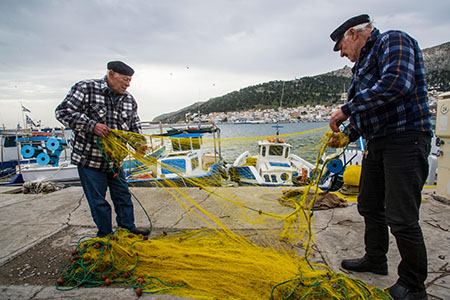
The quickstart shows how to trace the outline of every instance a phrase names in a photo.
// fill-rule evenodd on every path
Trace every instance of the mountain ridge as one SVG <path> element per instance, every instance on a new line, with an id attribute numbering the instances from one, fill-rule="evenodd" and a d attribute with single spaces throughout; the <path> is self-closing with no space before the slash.
<path id="1" fill-rule="evenodd" d="M 206 101 L 199 101 L 173 112 L 165 113 L 154 118 L 153 121 L 159 121 L 169 123 L 173 123 L 184 120 L 186 114 L 199 112 L 203 114 L 214 112 L 218 112 L 239 111 L 251 109 L 257 109 L 276 108 L 282 105 L 284 107 L 296 107 L 302 105 L 314 105 L 318 104 L 329 105 L 339 103 L 341 95 L 350 84 L 352 74 L 351 67 L 345 65 L 343 68 L 322 74 L 311 76 L 306 76 L 298 79 L 286 81 L 276 80 L 245 87 L 237 91 L 233 91 L 224 95 L 212 98 Z M 423 49 L 424 64 L 427 72 L 427 82 L 429 90 L 446 91 L 450 90 L 450 42 L 448 42 L 429 48 Z"/>

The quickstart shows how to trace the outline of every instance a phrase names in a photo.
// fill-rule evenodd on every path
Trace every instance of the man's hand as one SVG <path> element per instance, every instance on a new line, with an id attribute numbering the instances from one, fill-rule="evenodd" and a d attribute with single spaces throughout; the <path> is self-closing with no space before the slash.
<path id="1" fill-rule="evenodd" d="M 96 123 L 95 127 L 94 128 L 94 133 L 102 138 L 106 137 L 109 133 L 111 129 L 106 125 L 101 123 Z"/>
<path id="2" fill-rule="evenodd" d="M 349 140 L 348 136 L 341 132 L 330 132 L 326 134 L 326 136 L 331 138 L 329 140 L 327 143 L 328 146 L 332 148 L 342 148 L 346 146 L 349 142 Z"/>
<path id="3" fill-rule="evenodd" d="M 335 132 L 339 132 L 339 125 L 344 121 L 348 119 L 348 115 L 347 117 L 343 112 L 342 109 L 339 109 L 339 110 L 335 112 L 331 115 L 329 125 L 332 131 Z"/>

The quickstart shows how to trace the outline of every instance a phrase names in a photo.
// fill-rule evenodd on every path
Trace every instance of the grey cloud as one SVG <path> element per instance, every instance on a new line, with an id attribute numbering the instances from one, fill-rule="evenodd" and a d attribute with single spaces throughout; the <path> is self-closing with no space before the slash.
<path id="1" fill-rule="evenodd" d="M 261 79 L 278 80 L 317 74 L 339 68 L 350 63 L 332 51 L 333 44 L 329 38 L 330 32 L 348 17 L 362 13 L 370 13 L 382 31 L 399 28 L 410 32 L 424 48 L 448 42 L 450 2 L 439 0 L 382 1 L 362 3 L 355 0 L 340 1 L 326 0 L 283 0 L 279 1 L 265 0 L 173 0 L 169 1 L 119 0 L 18 1 L 0 0 L 0 82 L 5 87 L 16 85 L 36 90 L 34 97 L 41 99 L 52 97 L 60 99 L 76 80 L 104 76 L 106 61 L 113 59 L 120 59 L 142 68 L 142 72 L 158 78 L 154 73 L 146 73 L 146 68 L 156 68 L 163 73 L 157 87 L 152 82 L 136 83 L 136 94 L 152 96 L 158 89 L 157 98 L 163 95 L 180 102 L 179 107 L 191 104 L 192 99 L 180 99 L 179 95 L 170 95 L 170 90 L 186 88 L 185 94 L 204 95 L 197 90 L 211 82 L 200 82 L 198 70 L 209 76 L 208 80 L 224 78 L 217 88 L 233 81 L 226 88 L 237 89 Z M 32 100 L 34 96 L 18 91 L 0 89 L 0 103 L 22 99 Z M 163 76 L 183 70 L 184 80 L 196 80 L 180 86 L 178 81 Z M 196 102 L 220 95 L 208 94 Z M 220 93 L 228 92 L 225 88 Z"/>

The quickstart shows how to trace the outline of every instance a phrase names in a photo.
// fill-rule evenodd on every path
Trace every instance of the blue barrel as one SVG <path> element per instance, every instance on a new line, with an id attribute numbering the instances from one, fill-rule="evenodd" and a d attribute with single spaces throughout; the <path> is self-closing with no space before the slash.
<path id="1" fill-rule="evenodd" d="M 344 167 L 343 162 L 339 159 L 332 159 L 327 165 L 328 170 L 333 173 L 339 174 L 344 171 Z"/>
<path id="2" fill-rule="evenodd" d="M 53 151 L 57 150 L 60 146 L 60 143 L 58 139 L 54 138 L 49 138 L 46 143 L 46 146 L 48 150 Z"/>
<path id="3" fill-rule="evenodd" d="M 32 158 L 34 156 L 35 152 L 35 148 L 33 146 L 29 145 L 25 145 L 21 147 L 21 154 L 23 158 Z"/>
<path id="4" fill-rule="evenodd" d="M 36 159 L 38 164 L 41 165 L 47 165 L 50 161 L 50 156 L 46 153 L 43 152 L 38 155 Z"/>

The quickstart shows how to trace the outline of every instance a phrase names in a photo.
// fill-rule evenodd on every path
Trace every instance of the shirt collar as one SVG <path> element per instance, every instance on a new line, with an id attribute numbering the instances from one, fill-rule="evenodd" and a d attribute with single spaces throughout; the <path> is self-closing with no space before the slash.
<path id="1" fill-rule="evenodd" d="M 111 95 L 113 95 L 112 90 L 109 86 L 107 82 L 107 78 L 108 77 L 104 76 L 101 82 L 101 88 L 104 94 Z"/>
<path id="2" fill-rule="evenodd" d="M 374 28 L 371 32 L 371 33 L 362 49 L 361 50 L 361 54 L 364 54 L 370 50 L 378 37 L 380 35 L 380 31 L 376 28 Z"/>
<path id="3" fill-rule="evenodd" d="M 127 90 L 124 94 L 119 94 L 115 95 L 113 90 L 112 89 L 109 85 L 107 81 L 107 77 L 105 75 L 101 83 L 102 90 L 104 94 L 118 99 L 127 94 Z"/>
<path id="4" fill-rule="evenodd" d="M 357 62 L 354 65 L 352 69 L 352 72 L 355 73 L 356 69 L 359 64 L 366 56 L 372 47 L 376 40 L 380 34 L 380 31 L 376 28 L 374 28 L 371 32 L 371 33 L 367 39 L 367 40 L 363 47 L 361 48 L 359 58 Z"/>

